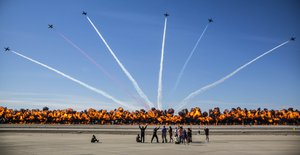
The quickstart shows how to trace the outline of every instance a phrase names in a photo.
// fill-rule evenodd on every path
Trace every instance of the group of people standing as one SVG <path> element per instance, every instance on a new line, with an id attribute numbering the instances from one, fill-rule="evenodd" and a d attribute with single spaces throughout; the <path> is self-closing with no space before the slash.
<path id="1" fill-rule="evenodd" d="M 191 141 L 192 143 L 192 132 L 191 128 L 184 129 L 182 126 L 175 127 L 174 136 L 174 140 L 173 137 L 173 130 L 171 126 L 168 127 L 170 128 L 166 128 L 164 125 L 161 131 L 162 133 L 162 143 L 168 143 L 182 144 L 180 143 L 189 144 Z M 135 141 L 143 143 L 145 142 L 145 130 L 146 130 L 148 125 L 144 126 L 139 125 L 139 129 L 141 130 L 141 135 L 138 134 Z M 158 140 L 157 132 L 160 128 L 160 125 L 159 127 L 155 127 L 153 130 L 153 134 L 151 140 L 151 144 L 155 138 L 156 140 L 156 142 L 159 143 L 159 138 Z M 206 141 L 209 142 L 209 129 L 206 127 L 205 126 L 204 130 L 206 137 Z M 167 139 L 167 133 L 169 133 L 169 142 Z M 200 134 L 200 131 L 199 132 Z"/>
<path id="2" fill-rule="evenodd" d="M 182 143 L 187 144 L 185 143 L 190 144 L 188 143 L 192 142 L 192 130 L 189 128 L 186 129 L 188 130 L 185 129 L 181 126 L 177 127 L 179 128 L 175 127 L 175 144 L 179 144 Z"/>

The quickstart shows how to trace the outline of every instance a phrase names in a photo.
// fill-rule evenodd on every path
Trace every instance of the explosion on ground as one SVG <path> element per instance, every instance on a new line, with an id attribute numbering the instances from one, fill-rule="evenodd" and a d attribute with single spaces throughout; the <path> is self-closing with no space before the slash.
<path id="1" fill-rule="evenodd" d="M 192 110 L 184 109 L 175 114 L 174 109 L 160 110 L 153 108 L 148 111 L 142 109 L 134 111 L 125 110 L 121 107 L 110 111 L 102 109 L 98 110 L 90 108 L 90 109 L 82 111 L 77 111 L 70 108 L 61 110 L 51 110 L 47 107 L 45 107 L 41 110 L 37 109 L 25 109 L 15 110 L 0 106 L 0 124 L 93 124 L 108 125 L 112 124 L 125 125 L 133 125 L 146 123 L 154 125 L 156 124 L 175 125 L 179 124 L 186 125 L 300 125 L 300 112 L 292 108 L 277 110 L 270 109 L 272 110 L 257 108 L 259 109 L 249 109 L 237 107 L 230 110 L 225 109 L 222 113 L 218 107 L 209 110 L 209 112 L 202 112 L 199 107 L 191 108 Z"/>

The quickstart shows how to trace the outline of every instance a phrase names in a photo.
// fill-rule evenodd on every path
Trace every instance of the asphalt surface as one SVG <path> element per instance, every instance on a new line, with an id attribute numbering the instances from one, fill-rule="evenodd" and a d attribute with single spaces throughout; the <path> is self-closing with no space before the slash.
<path id="1" fill-rule="evenodd" d="M 37 124 L 0 124 L 0 132 L 27 133 L 76 133 L 111 134 L 132 135 L 137 135 L 140 131 L 138 125 L 69 125 L 49 124 L 45 125 Z M 207 126 L 210 130 L 211 135 L 300 135 L 300 126 L 266 126 L 268 125 L 260 126 L 249 126 L 236 125 L 232 126 Z M 204 134 L 203 130 L 205 126 L 201 126 L 197 125 L 193 126 L 189 125 L 187 126 L 182 126 L 185 128 L 191 128 L 194 134 L 198 134 L 198 131 L 200 131 L 200 134 Z M 146 130 L 146 134 L 152 134 L 153 128 L 158 126 L 149 125 Z M 161 134 L 161 130 L 159 130 L 158 134 Z M 176 126 L 172 126 L 173 130 Z M 160 127 L 162 128 L 162 124 Z"/>
<path id="2" fill-rule="evenodd" d="M 216 155 L 233 155 L 237 154 L 242 155 L 298 155 L 300 151 L 300 136 L 292 135 L 210 135 L 210 142 L 205 142 L 205 135 L 193 135 L 193 142 L 188 145 L 170 143 L 150 143 L 151 135 L 146 135 L 146 143 L 135 143 L 135 135 L 103 134 L 94 134 L 100 139 L 100 143 L 90 143 L 90 140 L 93 134 L 73 133 L 20 133 L 0 132 L 0 155 L 29 155 L 33 154 L 38 155 L 102 155 L 115 155 L 119 154 L 126 155 L 157 155 L 162 154 L 183 155 L 187 154 Z M 161 142 L 161 136 L 159 136 L 159 141 Z"/>

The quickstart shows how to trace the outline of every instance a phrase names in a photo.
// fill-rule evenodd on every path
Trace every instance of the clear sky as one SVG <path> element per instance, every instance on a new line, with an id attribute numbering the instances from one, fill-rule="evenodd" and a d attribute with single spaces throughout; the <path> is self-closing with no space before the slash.
<path id="1" fill-rule="evenodd" d="M 140 99 L 134 88 L 85 17 L 80 14 L 83 10 L 87 11 L 89 16 L 106 40 L 119 59 L 135 79 L 148 98 L 156 105 L 157 101 L 157 87 L 164 21 L 163 15 L 166 11 L 170 14 L 167 25 L 162 90 L 162 108 L 171 108 L 176 106 L 190 93 L 227 75 L 237 68 L 265 52 L 287 40 L 292 36 L 296 36 L 296 41 L 289 43 L 257 61 L 223 83 L 194 98 L 184 107 L 188 108 L 197 106 L 204 110 L 218 106 L 222 109 L 236 107 L 278 109 L 292 107 L 300 109 L 300 46 L 297 35 L 300 39 L 300 2 L 296 0 L 253 0 L 249 1 L 233 0 L 224 1 L 176 0 L 96 0 L 63 1 L 59 0 L 40 1 L 36 0 L 0 0 L 0 48 L 8 46 L 13 50 L 46 64 L 90 85 L 106 92 L 118 99 L 132 105 L 143 107 Z M 118 108 L 118 104 L 53 72 L 20 57 L 10 52 L 0 52 L 0 106 L 6 106 L 10 108 L 41 108 L 47 105 L 50 109 L 63 108 L 72 108 L 80 110 L 90 108 L 103 109 L 111 109 Z M 176 91 L 172 92 L 177 77 L 184 63 L 207 23 L 207 18 L 213 18 L 214 22 L 209 26 L 193 56 L 188 64 Z M 48 28 L 48 24 L 53 24 L 56 30 L 64 35 L 87 53 L 112 75 L 116 80 L 109 78 L 72 46 L 56 33 Z"/>

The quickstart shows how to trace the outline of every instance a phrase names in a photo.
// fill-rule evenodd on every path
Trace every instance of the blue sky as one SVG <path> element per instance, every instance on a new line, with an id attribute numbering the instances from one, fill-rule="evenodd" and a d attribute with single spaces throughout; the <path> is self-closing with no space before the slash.
<path id="1" fill-rule="evenodd" d="M 14 50 L 59 70 L 90 85 L 100 89 L 127 103 L 143 107 L 134 88 L 99 38 L 86 18 L 80 14 L 83 10 L 87 11 L 89 16 L 98 28 L 112 49 L 126 68 L 136 80 L 141 88 L 151 101 L 156 105 L 157 87 L 164 18 L 162 13 L 170 13 L 167 26 L 163 78 L 163 108 L 175 107 L 190 93 L 227 75 L 237 68 L 270 49 L 287 40 L 292 36 L 300 36 L 300 3 L 296 0 L 267 0 L 243 1 L 231 0 L 227 1 L 169 0 L 160 0 L 148 1 L 144 0 L 66 1 L 0 0 L 0 17 L 1 21 L 0 30 L 0 47 L 8 46 Z M 239 107 L 255 108 L 262 107 L 277 109 L 292 107 L 299 109 L 300 75 L 300 45 L 297 40 L 280 48 L 249 66 L 225 82 L 196 97 L 185 107 L 189 108 L 197 106 L 205 110 L 215 107 L 226 108 Z M 0 106 L 6 106 L 12 108 L 41 108 L 46 105 L 52 109 L 63 108 L 85 109 L 90 107 L 98 109 L 106 108 L 113 109 L 120 105 L 59 75 L 13 54 L 2 52 L 0 56 Z M 54 24 L 57 31 L 61 32 L 86 52 L 117 79 L 121 83 L 117 83 L 109 78 L 79 52 L 56 33 L 46 28 L 49 23 Z M 215 22 L 209 26 L 185 71 L 181 81 L 176 91 L 171 93 L 181 68 L 205 26 L 208 18 L 213 18 Z"/>

